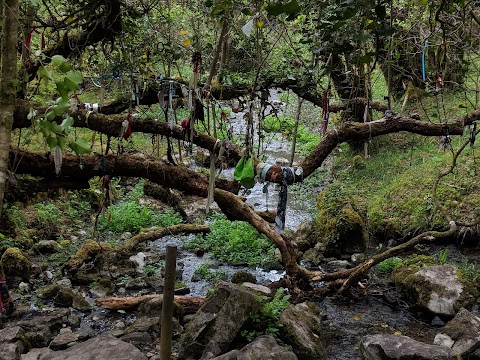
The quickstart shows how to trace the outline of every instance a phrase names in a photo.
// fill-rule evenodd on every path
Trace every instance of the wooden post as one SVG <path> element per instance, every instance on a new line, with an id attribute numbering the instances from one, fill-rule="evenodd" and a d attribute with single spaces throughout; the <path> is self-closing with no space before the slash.
<path id="1" fill-rule="evenodd" d="M 176 268 L 177 247 L 174 245 L 167 245 L 166 252 L 165 278 L 164 285 L 161 324 L 160 347 L 160 360 L 171 360 L 172 335 L 173 316 L 174 296 L 174 292 Z"/>

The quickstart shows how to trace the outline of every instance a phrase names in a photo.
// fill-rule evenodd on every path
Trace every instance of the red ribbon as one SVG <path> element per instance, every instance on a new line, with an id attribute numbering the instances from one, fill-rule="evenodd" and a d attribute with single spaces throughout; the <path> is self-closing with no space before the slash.
<path id="1" fill-rule="evenodd" d="M 45 39 L 44 32 L 45 30 L 41 33 L 37 30 L 36 31 L 36 27 L 32 27 L 27 36 L 25 40 L 25 48 L 29 51 L 30 51 L 32 36 L 33 33 L 41 34 L 41 48 L 43 50 L 45 47 Z"/>
<path id="2" fill-rule="evenodd" d="M 127 116 L 126 120 L 128 121 L 128 126 L 123 135 L 123 138 L 126 140 L 130 137 L 133 132 L 132 128 L 131 121 L 132 116 L 130 112 Z"/>

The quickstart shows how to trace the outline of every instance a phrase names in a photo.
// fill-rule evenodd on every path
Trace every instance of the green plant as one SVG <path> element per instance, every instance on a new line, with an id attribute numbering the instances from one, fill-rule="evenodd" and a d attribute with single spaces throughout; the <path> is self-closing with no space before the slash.
<path id="1" fill-rule="evenodd" d="M 265 236 L 260 234 L 248 223 L 239 221 L 230 221 L 226 219 L 224 215 L 216 214 L 211 217 L 210 232 L 205 238 L 197 236 L 192 239 L 185 242 L 184 246 L 187 250 L 202 249 L 211 253 L 213 257 L 223 262 L 234 265 L 247 264 L 251 266 L 266 266 L 276 263 L 275 256 L 275 247 Z"/>
<path id="2" fill-rule="evenodd" d="M 24 213 L 19 207 L 15 205 L 12 205 L 6 208 L 6 215 L 10 224 L 14 226 L 15 230 L 21 230 L 26 228 L 26 221 Z"/>
<path id="3" fill-rule="evenodd" d="M 146 276 L 149 276 L 160 275 L 161 271 L 164 267 L 165 266 L 164 261 L 162 261 L 157 264 L 149 264 L 145 265 L 143 270 Z"/>
<path id="4" fill-rule="evenodd" d="M 272 299 L 265 296 L 261 297 L 262 305 L 259 314 L 252 317 L 252 322 L 249 330 L 244 330 L 240 333 L 246 340 L 250 342 L 257 337 L 263 335 L 269 335 L 278 338 L 282 326 L 279 322 L 281 313 L 289 306 L 290 295 L 284 295 L 284 288 L 279 288 Z"/>
<path id="5" fill-rule="evenodd" d="M 139 182 L 127 195 L 125 200 L 118 204 L 109 206 L 103 216 L 99 217 L 98 226 L 98 230 L 103 231 L 111 231 L 115 233 L 122 233 L 127 231 L 134 232 L 138 232 L 143 228 L 153 226 L 159 226 L 164 227 L 178 224 L 182 222 L 180 215 L 170 210 L 162 214 L 156 215 L 152 209 L 138 203 L 139 199 L 144 195 L 143 188 L 143 182 Z"/>
<path id="6" fill-rule="evenodd" d="M 477 268 L 476 264 L 470 262 L 466 259 L 464 259 L 461 263 L 457 264 L 456 265 L 459 270 L 464 278 L 468 281 L 472 282 L 473 283 L 477 283 L 477 287 L 480 280 L 480 268 Z"/>
<path id="7" fill-rule="evenodd" d="M 438 253 L 436 257 L 438 262 L 440 265 L 444 265 L 447 261 L 449 253 L 448 250 L 448 248 L 445 248 Z"/>
<path id="8" fill-rule="evenodd" d="M 208 263 L 205 263 L 201 265 L 195 270 L 194 275 L 201 279 L 210 283 L 214 283 L 218 281 L 219 280 L 226 280 L 227 278 L 227 272 L 224 270 L 212 270 L 212 264 Z"/>
<path id="9" fill-rule="evenodd" d="M 385 274 L 390 274 L 395 268 L 401 264 L 402 264 L 402 259 L 398 257 L 392 257 L 390 258 L 385 260 L 381 262 L 376 266 L 378 267 L 379 271 Z"/>
<path id="10" fill-rule="evenodd" d="M 154 222 L 156 226 L 167 227 L 180 224 L 183 222 L 182 218 L 178 213 L 173 210 L 169 210 L 161 214 L 157 215 L 154 216 L 153 221 Z"/>
<path id="11" fill-rule="evenodd" d="M 132 276 L 126 275 L 122 275 L 116 279 L 116 283 L 117 285 L 121 285 L 127 287 L 133 280 Z"/>

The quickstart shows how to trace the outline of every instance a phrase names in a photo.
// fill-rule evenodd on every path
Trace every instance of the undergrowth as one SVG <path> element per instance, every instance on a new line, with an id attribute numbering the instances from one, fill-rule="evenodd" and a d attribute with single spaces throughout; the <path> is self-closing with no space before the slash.
<path id="1" fill-rule="evenodd" d="M 284 295 L 284 288 L 279 288 L 273 298 L 262 296 L 261 299 L 262 304 L 258 315 L 252 316 L 248 330 L 242 330 L 240 335 L 249 342 L 262 335 L 269 335 L 278 339 L 282 326 L 279 322 L 281 313 L 289 306 L 290 295 Z"/>
<path id="2" fill-rule="evenodd" d="M 181 216 L 174 211 L 170 210 L 161 214 L 157 214 L 151 209 L 144 205 L 138 203 L 139 198 L 143 195 L 143 182 L 139 182 L 130 193 L 128 193 L 125 199 L 117 204 L 111 205 L 106 210 L 104 215 L 99 217 L 98 226 L 98 231 L 111 231 L 115 233 L 122 233 L 127 232 L 137 233 L 143 228 L 155 226 L 162 227 L 166 227 L 180 224 L 182 220 Z"/>
<path id="3" fill-rule="evenodd" d="M 216 214 L 211 217 L 210 232 L 206 237 L 198 236 L 184 243 L 184 247 L 188 250 L 200 249 L 209 252 L 214 258 L 231 265 L 242 265 L 247 264 L 251 266 L 260 266 L 264 267 L 276 263 L 275 258 L 275 246 L 263 235 L 258 233 L 251 225 L 246 222 L 227 220 L 224 215 Z"/>

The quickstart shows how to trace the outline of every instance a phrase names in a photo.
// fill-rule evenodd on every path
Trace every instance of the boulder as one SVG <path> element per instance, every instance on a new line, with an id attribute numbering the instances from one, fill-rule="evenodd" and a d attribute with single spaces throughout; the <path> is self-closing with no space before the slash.
<path id="1" fill-rule="evenodd" d="M 419 307 L 441 317 L 442 316 L 452 318 L 460 308 L 470 306 L 475 302 L 475 297 L 466 288 L 460 279 L 456 268 L 450 265 L 443 265 L 439 266 L 430 266 L 420 269 L 408 266 L 401 266 L 394 271 L 393 276 L 395 282 L 398 287 L 405 292 L 410 301 Z"/>
<path id="2" fill-rule="evenodd" d="M 360 253 L 365 251 L 368 243 L 368 234 L 366 222 L 366 209 L 362 208 L 350 195 L 345 192 L 341 185 L 335 183 L 330 185 L 319 194 L 317 201 L 319 212 L 312 225 L 312 230 L 310 234 L 310 238 L 314 238 L 314 244 L 319 242 L 325 245 L 325 251 L 324 256 L 329 257 L 331 256 L 338 257 L 342 255 L 351 255 L 355 253 Z"/>
<path id="3" fill-rule="evenodd" d="M 159 317 L 151 318 L 145 317 L 141 317 L 139 318 L 138 318 L 130 324 L 126 330 L 126 333 L 141 332 L 158 333 L 159 331 L 159 325 L 160 319 Z"/>
<path id="4" fill-rule="evenodd" d="M 0 264 L 3 268 L 4 272 L 7 277 L 13 277 L 18 276 L 24 281 L 28 282 L 30 278 L 32 270 L 32 264 L 28 256 L 24 253 L 18 248 L 13 247 L 7 249 L 2 255 L 0 260 Z"/>
<path id="5" fill-rule="evenodd" d="M 278 345 L 275 339 L 270 336 L 260 336 L 251 343 L 247 345 L 240 350 L 234 350 L 217 357 L 208 357 L 212 355 L 207 354 L 201 359 L 204 360 L 208 359 L 213 360 L 249 360 L 253 359 L 258 360 L 297 360 L 297 356 L 292 352 Z"/>
<path id="6" fill-rule="evenodd" d="M 70 313 L 69 309 L 60 309 L 52 312 L 47 315 L 33 317 L 32 319 L 19 321 L 17 324 L 26 331 L 25 336 L 34 347 L 46 347 L 53 337 L 53 334 L 58 332 L 62 327 Z"/>
<path id="7" fill-rule="evenodd" d="M 152 338 L 148 333 L 144 332 L 131 332 L 133 333 L 126 334 L 120 337 L 120 340 L 124 341 L 137 347 L 144 345 L 150 344 L 154 343 Z"/>
<path id="8" fill-rule="evenodd" d="M 290 305 L 287 309 L 282 312 L 279 322 L 283 326 L 281 339 L 286 343 L 292 346 L 294 352 L 303 359 L 318 359 L 324 355 L 324 347 L 322 339 L 321 326 L 321 322 L 319 317 L 320 313 L 314 303 L 302 303 L 294 305 Z"/>
<path id="9" fill-rule="evenodd" d="M 443 331 L 435 336 L 434 344 L 440 345 L 444 345 L 451 348 L 456 353 L 466 358 L 473 353 L 480 350 L 480 319 L 467 310 L 462 308 L 457 314 L 442 330 Z"/>
<path id="10" fill-rule="evenodd" d="M 26 339 L 24 330 L 18 326 L 10 327 L 0 330 L 0 360 L 19 360 L 21 355 L 29 350 L 29 344 Z"/>
<path id="11" fill-rule="evenodd" d="M 35 244 L 34 249 L 40 253 L 43 254 L 48 254 L 57 253 L 63 251 L 63 247 L 57 242 L 54 240 L 42 240 Z"/>
<path id="12" fill-rule="evenodd" d="M 256 284 L 257 281 L 255 275 L 247 271 L 238 271 L 233 274 L 231 278 L 231 282 L 237 284 L 241 284 L 245 282 Z"/>
<path id="13" fill-rule="evenodd" d="M 220 281 L 216 284 L 214 293 L 199 310 L 193 319 L 189 322 L 181 339 L 178 359 L 199 359 L 202 355 L 208 346 L 213 356 L 217 356 L 228 349 L 229 345 L 249 318 L 259 312 L 260 308 L 260 298 L 248 289 L 244 287 L 230 283 Z"/>
<path id="14" fill-rule="evenodd" d="M 71 347 L 68 349 L 61 351 L 52 351 L 48 348 L 36 349 L 26 355 L 22 355 L 21 360 L 101 360 L 109 359 L 122 360 L 147 360 L 147 358 L 134 346 L 108 335 L 102 335 Z"/>
<path id="15" fill-rule="evenodd" d="M 51 349 L 56 350 L 60 350 L 65 349 L 78 340 L 78 335 L 73 333 L 71 329 L 69 328 L 62 328 L 59 333 L 52 341 L 49 346 Z"/>
<path id="16" fill-rule="evenodd" d="M 245 282 L 241 284 L 242 286 L 247 288 L 252 291 L 260 295 L 266 296 L 270 296 L 273 294 L 272 293 L 271 289 L 265 286 L 253 283 L 247 282 Z"/>
<path id="17" fill-rule="evenodd" d="M 38 293 L 39 297 L 46 299 L 48 298 L 52 298 L 55 304 L 59 306 L 68 307 L 73 307 L 73 308 L 83 312 L 87 312 L 92 310 L 92 305 L 85 299 L 83 295 L 67 287 L 56 284 L 54 284 L 42 289 Z"/>
<path id="18" fill-rule="evenodd" d="M 361 353 L 364 360 L 385 360 L 389 359 L 398 360 L 410 359 L 421 360 L 456 360 L 458 359 L 455 353 L 447 347 L 427 344 L 417 341 L 405 336 L 388 334 L 377 334 L 375 335 L 369 335 L 364 338 L 361 344 Z"/>

